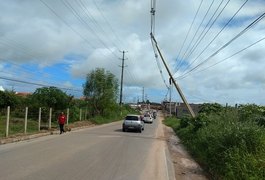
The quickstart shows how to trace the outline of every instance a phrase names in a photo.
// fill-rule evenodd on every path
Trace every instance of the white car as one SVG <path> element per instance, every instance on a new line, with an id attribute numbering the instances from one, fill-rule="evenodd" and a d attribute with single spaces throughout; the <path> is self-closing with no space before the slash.
<path id="1" fill-rule="evenodd" d="M 123 125 L 122 123 L 122 128 L 123 132 L 127 131 L 128 130 L 135 130 L 141 133 L 144 128 L 144 123 L 141 119 L 140 115 L 128 114 L 124 120 Z"/>
<path id="2" fill-rule="evenodd" d="M 151 114 L 145 114 L 143 118 L 143 121 L 146 123 L 153 123 L 153 118 Z"/>

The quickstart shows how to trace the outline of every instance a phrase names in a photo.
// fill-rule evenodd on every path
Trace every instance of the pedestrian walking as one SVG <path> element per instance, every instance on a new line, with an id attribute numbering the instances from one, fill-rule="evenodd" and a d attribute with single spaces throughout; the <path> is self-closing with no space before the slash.
<path id="1" fill-rule="evenodd" d="M 65 117 L 64 112 L 61 112 L 58 118 L 58 122 L 60 129 L 60 134 L 61 134 L 65 132 L 64 127 L 64 125 L 66 121 L 66 115 Z"/>

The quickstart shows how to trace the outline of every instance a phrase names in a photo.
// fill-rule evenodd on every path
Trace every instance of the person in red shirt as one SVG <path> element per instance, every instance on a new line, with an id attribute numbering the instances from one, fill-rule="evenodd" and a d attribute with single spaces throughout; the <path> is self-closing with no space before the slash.
<path id="1" fill-rule="evenodd" d="M 60 134 L 61 134 L 65 132 L 64 127 L 64 125 L 66 121 L 66 115 L 65 117 L 64 112 L 61 112 L 58 118 L 58 122 L 60 129 Z"/>

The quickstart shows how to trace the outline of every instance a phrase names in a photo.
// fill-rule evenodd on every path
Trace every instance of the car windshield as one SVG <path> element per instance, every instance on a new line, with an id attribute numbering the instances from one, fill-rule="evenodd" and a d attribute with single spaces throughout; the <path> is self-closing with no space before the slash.
<path id="1" fill-rule="evenodd" d="M 138 121 L 138 116 L 128 116 L 127 115 L 126 120 Z"/>
<path id="2" fill-rule="evenodd" d="M 150 117 L 150 115 L 146 114 L 145 113 L 144 117 Z"/>

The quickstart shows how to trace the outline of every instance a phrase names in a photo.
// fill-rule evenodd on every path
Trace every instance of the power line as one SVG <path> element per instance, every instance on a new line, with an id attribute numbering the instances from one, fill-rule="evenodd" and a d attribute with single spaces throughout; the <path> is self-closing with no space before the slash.
<path id="1" fill-rule="evenodd" d="M 165 78 L 163 74 L 162 68 L 159 62 L 158 56 L 158 52 L 157 51 L 154 43 L 152 39 L 151 42 L 155 56 L 156 61 L 158 69 L 159 69 L 159 72 L 163 81 L 163 82 L 168 90 L 169 86 L 170 85 L 167 85 Z"/>
<path id="2" fill-rule="evenodd" d="M 44 84 L 32 82 L 21 80 L 11 78 L 0 76 L 0 80 L 1 79 L 9 81 L 17 82 L 25 84 L 34 85 L 44 87 L 50 87 L 52 86 L 50 85 Z M 59 87 L 53 86 L 52 87 L 55 87 L 59 89 L 68 90 L 80 92 L 82 92 L 82 90 L 78 89 L 69 88 L 58 86 Z"/>
<path id="3" fill-rule="evenodd" d="M 190 73 L 198 68 L 207 62 L 216 55 L 230 44 L 235 40 L 241 36 L 246 32 L 252 27 L 255 25 L 265 17 L 265 13 L 263 13 L 244 29 L 240 32 L 234 37 L 220 48 L 215 52 L 203 61 L 197 65 L 189 71 L 183 74 L 182 76 L 184 76 Z"/>
<path id="4" fill-rule="evenodd" d="M 186 70 L 200 57 L 205 51 L 213 42 L 221 33 L 228 25 L 234 18 L 245 5 L 248 1 L 249 0 L 246 0 L 234 14 L 227 22 L 222 28 L 214 37 L 205 47 L 199 54 L 189 65 L 184 71 L 184 74 Z"/>
<path id="5" fill-rule="evenodd" d="M 57 17 L 68 27 L 77 35 L 82 39 L 89 45 L 94 49 L 98 49 L 92 45 L 86 38 L 77 31 L 67 22 L 52 8 L 46 3 L 42 0 L 40 0 L 53 14 Z"/>
<path id="6" fill-rule="evenodd" d="M 84 11 L 84 15 L 92 22 L 93 22 L 93 23 L 98 30 L 99 28 L 99 32 L 100 30 L 104 36 L 107 37 L 114 47 L 115 47 L 119 50 L 118 46 L 114 43 L 116 42 L 111 41 L 110 38 L 109 33 L 108 35 L 98 22 L 93 16 L 88 9 L 82 0 L 77 0 L 79 1 L 75 1 L 79 4 L 79 7 L 81 7 L 83 13 Z"/>
<path id="7" fill-rule="evenodd" d="M 100 14 L 103 18 L 106 23 L 109 27 L 109 28 L 113 34 L 123 47 L 124 45 L 124 44 L 120 39 L 116 32 L 115 31 L 113 27 L 109 22 L 108 19 L 107 19 L 102 11 L 102 10 L 96 2 L 97 1 L 93 0 L 92 1 L 100 13 Z"/>
<path id="8" fill-rule="evenodd" d="M 169 87 L 166 82 L 165 78 L 163 74 L 162 68 L 159 62 L 157 49 L 156 48 L 153 40 L 151 38 L 151 42 L 153 50 L 155 55 L 155 59 L 157 64 L 158 69 L 164 84 L 165 84 L 166 88 L 168 89 Z M 151 16 L 151 33 L 149 34 L 153 35 L 154 32 L 155 34 L 155 16 L 156 4 L 156 0 L 151 0 L 151 12 L 150 10 Z"/>
<path id="9" fill-rule="evenodd" d="M 76 18 L 79 22 L 85 26 L 87 30 L 91 31 L 97 38 L 102 45 L 111 52 L 111 55 L 112 53 L 115 57 L 119 58 L 118 57 L 106 44 L 93 29 L 80 15 L 70 3 L 66 0 L 60 0 L 63 2 L 64 6 L 68 8 L 70 11 Z"/>
<path id="10" fill-rule="evenodd" d="M 190 48 L 190 47 L 194 40 L 196 36 L 199 31 L 199 30 L 201 27 L 209 12 L 214 2 L 214 0 L 212 0 L 212 2 L 208 8 L 207 11 L 204 16 L 201 22 L 193 36 L 189 44 L 184 53 L 184 57 L 185 55 Z M 175 74 L 176 74 L 182 65 L 184 61 L 184 59 L 180 59 L 179 63 L 177 64 L 175 70 Z"/>
<path id="11" fill-rule="evenodd" d="M 260 39 L 257 41 L 244 48 L 229 56 L 217 62 L 212 65 L 205 68 L 199 71 L 194 71 L 194 73 L 202 72 L 207 70 L 227 60 L 237 55 L 246 50 L 259 43 L 260 43 L 260 42 L 265 40 L 265 37 L 261 38 L 263 39 Z M 184 75 L 186 76 L 181 76 L 177 78 L 179 79 L 183 79 L 189 76 L 191 73 L 189 74 Z"/>
<path id="12" fill-rule="evenodd" d="M 181 63 L 183 59 L 183 57 L 179 60 L 179 59 L 180 56 L 183 48 L 189 35 L 194 23 L 196 18 L 197 18 L 198 13 L 202 5 L 203 1 L 204 0 L 201 0 L 201 1 L 196 12 L 191 24 L 188 31 L 182 44 L 179 52 L 177 57 L 177 61 L 178 60 L 180 61 L 179 62 L 176 68 L 178 69 L 178 67 Z M 184 54 L 183 56 L 185 56 L 185 52 Z"/>
<path id="13" fill-rule="evenodd" d="M 207 24 L 195 42 L 192 47 L 184 58 L 183 56 L 183 59 L 188 59 L 193 53 L 204 38 L 212 27 L 219 17 L 230 1 L 231 0 L 228 0 L 224 7 L 223 7 L 219 13 L 216 17 L 215 16 L 218 11 L 222 4 L 224 0 L 222 0 L 219 4 L 213 15 L 211 17 Z M 212 20 L 214 17 L 216 18 L 212 21 Z M 207 31 L 206 29 L 207 27 L 208 27 Z M 204 31 L 206 30 L 206 32 Z"/>
<path id="14" fill-rule="evenodd" d="M 50 6 L 42 0 L 39 1 L 44 4 L 54 15 L 58 18 L 68 27 L 77 35 L 82 39 L 83 39 L 85 43 L 87 43 L 91 47 L 96 50 L 99 48 L 97 48 L 91 44 L 89 40 L 85 37 L 78 31 L 76 30 L 65 20 Z M 106 52 L 102 50 L 104 49 L 98 49 L 102 52 L 104 52 L 101 54 L 107 58 L 110 58 L 105 54 Z M 114 67 L 113 63 L 110 63 L 111 66 Z M 71 10 L 71 8 L 65 5 L 63 6 L 68 7 L 68 9 L 70 8 Z M 75 16 L 78 20 L 78 15 L 77 17 Z M 113 55 L 116 57 L 118 56 Z M 72 14 L 74 14 L 73 11 Z M 81 22 L 83 25 L 82 21 Z M 80 20 L 79 21 L 80 23 Z"/>

